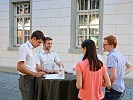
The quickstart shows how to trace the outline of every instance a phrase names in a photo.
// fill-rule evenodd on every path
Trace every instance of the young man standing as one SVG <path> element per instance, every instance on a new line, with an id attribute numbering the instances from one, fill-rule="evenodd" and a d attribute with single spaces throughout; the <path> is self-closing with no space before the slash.
<path id="1" fill-rule="evenodd" d="M 44 42 L 43 43 L 43 50 L 39 50 L 36 55 L 37 63 L 36 61 L 37 65 L 37 69 L 38 71 L 43 70 L 48 72 L 46 73 L 54 73 L 55 71 L 54 72 L 55 62 L 60 68 L 60 66 L 64 66 L 63 65 L 59 57 L 56 52 L 55 52 L 51 50 L 52 46 L 53 43 L 52 38 L 48 37 L 46 37 Z"/>
<path id="2" fill-rule="evenodd" d="M 127 59 L 125 59 L 125 58 L 121 53 L 116 50 L 117 42 L 117 41 L 116 37 L 110 35 L 110 36 L 105 37 L 104 40 L 103 45 L 104 51 L 105 51 L 109 52 L 107 60 L 107 66 L 109 74 L 109 75 L 111 82 L 111 89 L 106 89 L 105 93 L 105 97 L 104 100 L 120 100 L 120 99 L 122 96 L 124 92 L 125 88 L 124 79 L 125 71 L 133 68 L 132 67 L 130 64 L 129 65 Z"/>
<path id="3" fill-rule="evenodd" d="M 39 31 L 39 30 L 35 31 L 34 31 L 31 36 L 30 40 L 23 44 L 22 44 L 18 50 L 18 55 L 17 70 L 18 71 L 20 75 L 19 82 L 19 88 L 21 92 L 22 96 L 22 100 L 34 100 L 34 96 L 35 82 L 36 77 L 43 77 L 45 73 L 46 72 L 37 72 L 36 69 L 35 55 L 34 51 L 36 47 L 40 46 L 40 45 L 45 38 L 43 32 Z"/>

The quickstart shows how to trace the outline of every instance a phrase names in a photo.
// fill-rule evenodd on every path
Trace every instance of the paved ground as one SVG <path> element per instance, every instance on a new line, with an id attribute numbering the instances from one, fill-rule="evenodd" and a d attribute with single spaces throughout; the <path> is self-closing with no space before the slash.
<path id="1" fill-rule="evenodd" d="M 0 100 L 21 100 L 21 96 L 18 86 L 18 76 L 19 78 L 18 74 L 14 73 L 6 73 L 0 72 Z"/>
<path id="2" fill-rule="evenodd" d="M 0 100 L 21 100 L 21 96 L 20 92 L 18 88 L 18 79 L 19 75 L 15 73 L 0 72 Z M 122 100 L 133 100 L 133 83 L 132 85 L 133 80 L 127 80 L 126 83 L 132 83 L 130 84 L 127 86 L 126 85 L 126 90 L 125 95 Z"/>

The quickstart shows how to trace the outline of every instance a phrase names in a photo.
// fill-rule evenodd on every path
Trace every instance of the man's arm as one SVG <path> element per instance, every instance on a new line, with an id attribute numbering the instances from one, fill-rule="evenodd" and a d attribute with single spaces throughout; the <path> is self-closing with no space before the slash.
<path id="1" fill-rule="evenodd" d="M 39 64 L 36 64 L 36 69 L 38 72 L 41 71 L 41 68 Z"/>
<path id="2" fill-rule="evenodd" d="M 133 70 L 133 65 L 128 61 L 126 64 L 126 70 L 125 75 L 129 73 L 129 72 Z"/>
<path id="3" fill-rule="evenodd" d="M 113 85 L 115 80 L 116 80 L 117 76 L 117 69 L 113 67 L 108 68 L 110 69 L 110 77 L 109 75 L 111 83 L 111 88 L 112 86 Z"/>
<path id="4" fill-rule="evenodd" d="M 56 63 L 60 68 L 61 65 L 64 69 L 64 66 L 61 61 L 60 61 Z"/>
<path id="5" fill-rule="evenodd" d="M 36 68 L 37 72 L 44 72 L 45 74 L 48 73 L 48 70 L 47 70 L 43 68 L 38 64 L 36 64 Z"/>
<path id="6" fill-rule="evenodd" d="M 36 69 L 38 72 L 43 70 L 43 68 L 38 64 L 36 64 Z"/>
<path id="7" fill-rule="evenodd" d="M 60 67 L 61 65 L 64 69 L 64 66 L 61 61 L 59 57 L 55 51 L 54 54 L 54 62 Z"/>
<path id="8" fill-rule="evenodd" d="M 36 72 L 36 73 L 32 71 L 31 71 L 25 67 L 24 62 L 25 61 L 21 61 L 17 63 L 17 70 L 27 75 L 33 76 L 36 77 L 43 77 L 45 73 L 43 72 Z"/>
<path id="9" fill-rule="evenodd" d="M 106 89 L 110 89 L 111 87 L 111 82 L 109 76 L 107 72 L 107 69 L 103 76 L 104 80 L 104 81 L 102 85 L 106 87 L 108 88 Z"/>

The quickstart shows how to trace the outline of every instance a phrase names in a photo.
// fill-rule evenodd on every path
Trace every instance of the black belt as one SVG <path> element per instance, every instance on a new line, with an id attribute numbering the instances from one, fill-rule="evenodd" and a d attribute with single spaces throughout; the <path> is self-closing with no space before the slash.
<path id="1" fill-rule="evenodd" d="M 36 77 L 29 75 L 24 75 L 20 74 L 20 77 L 24 77 L 27 78 L 25 77 L 29 78 L 27 77 L 34 78 Z"/>

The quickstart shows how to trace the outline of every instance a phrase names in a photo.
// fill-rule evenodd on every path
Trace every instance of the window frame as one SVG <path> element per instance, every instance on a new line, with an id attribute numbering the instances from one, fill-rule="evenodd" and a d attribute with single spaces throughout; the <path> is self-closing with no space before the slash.
<path id="1" fill-rule="evenodd" d="M 75 28 L 77 28 L 76 25 L 77 17 L 76 19 L 77 15 L 77 0 L 71 0 L 71 27 L 70 31 L 71 29 L 70 33 L 71 31 L 70 36 L 70 44 L 69 53 L 77 53 L 77 54 L 81 53 L 81 48 L 76 47 L 76 36 L 77 34 L 76 33 L 78 29 Z M 103 33 L 102 35 L 103 31 L 103 0 L 100 0 L 99 5 L 99 40 L 98 45 L 97 52 L 101 54 L 102 52 L 103 54 L 102 45 L 102 41 Z"/>
<path id="2" fill-rule="evenodd" d="M 20 45 L 15 45 L 15 38 L 14 40 L 15 31 L 14 26 L 15 22 L 14 15 L 15 13 L 14 8 L 14 4 L 19 3 L 30 3 L 30 19 L 31 21 L 32 17 L 31 14 L 32 16 L 32 9 L 31 11 L 32 5 L 32 0 L 9 0 L 9 17 L 10 15 L 9 20 L 9 46 L 7 48 L 8 51 L 17 51 Z M 32 24 L 30 20 L 30 35 L 31 34 L 32 28 L 31 24 L 32 26 Z"/>

